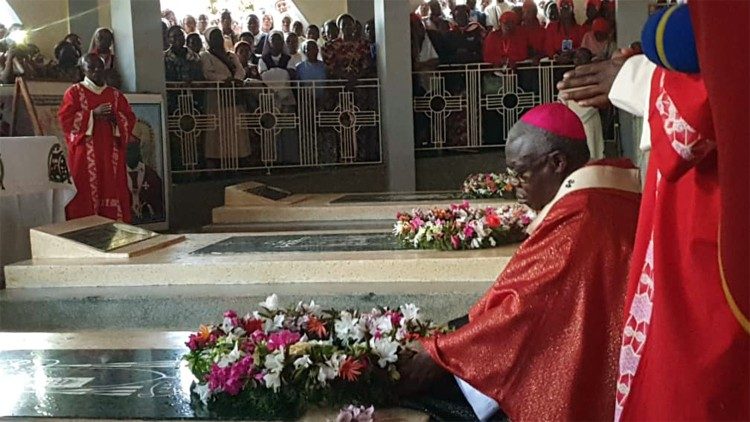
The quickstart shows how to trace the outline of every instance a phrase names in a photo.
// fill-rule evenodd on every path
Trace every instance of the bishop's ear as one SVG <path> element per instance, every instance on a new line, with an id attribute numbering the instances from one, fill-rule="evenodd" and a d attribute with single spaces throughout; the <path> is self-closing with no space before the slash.
<path id="1" fill-rule="evenodd" d="M 548 163 L 556 174 L 568 174 L 567 170 L 569 163 L 569 161 L 566 155 L 559 151 L 555 151 L 550 154 Z"/>

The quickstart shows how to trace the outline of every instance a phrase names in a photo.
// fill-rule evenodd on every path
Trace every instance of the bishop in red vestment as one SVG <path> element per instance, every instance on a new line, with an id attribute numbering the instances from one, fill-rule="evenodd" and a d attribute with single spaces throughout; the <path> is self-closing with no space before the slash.
<path id="1" fill-rule="evenodd" d="M 435 373 L 428 367 L 436 365 L 453 375 L 480 419 L 487 419 L 483 402 L 492 401 L 512 420 L 612 420 L 614 409 L 610 391 L 615 385 L 628 268 L 634 240 L 640 197 L 639 173 L 629 161 L 603 161 L 587 164 L 589 154 L 583 125 L 575 114 L 561 103 L 542 105 L 531 110 L 511 129 L 506 150 L 508 167 L 519 175 L 518 197 L 541 213 L 529 228 L 530 236 L 520 247 L 492 287 L 469 312 L 469 322 L 455 332 L 428 338 L 422 342 L 430 358 L 418 354 L 413 361 L 427 366 L 418 374 Z M 415 374 L 405 367 L 404 382 L 410 383 Z"/>
<path id="2" fill-rule="evenodd" d="M 83 82 L 73 85 L 66 91 L 58 115 L 68 148 L 71 174 L 77 189 L 77 194 L 66 208 L 66 216 L 68 220 L 94 215 L 98 215 L 116 220 L 127 222 L 131 222 L 131 203 L 126 171 L 126 146 L 131 134 L 135 121 L 135 116 L 123 94 L 115 88 L 109 87 L 104 82 L 105 71 L 103 62 L 97 55 L 89 54 L 83 58 L 83 69 L 86 76 Z"/>

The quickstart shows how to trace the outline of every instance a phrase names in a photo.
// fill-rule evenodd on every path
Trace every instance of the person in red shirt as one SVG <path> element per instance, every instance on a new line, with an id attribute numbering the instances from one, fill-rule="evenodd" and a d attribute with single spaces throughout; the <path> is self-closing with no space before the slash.
<path id="1" fill-rule="evenodd" d="M 540 23 L 537 16 L 538 12 L 537 6 L 533 0 L 525 0 L 522 9 L 522 19 L 521 28 L 526 36 L 529 47 L 532 51 L 532 56 L 544 56 L 544 51 L 545 29 Z"/>
<path id="2" fill-rule="evenodd" d="M 587 0 L 586 5 L 586 16 L 587 20 L 581 25 L 582 29 L 582 35 L 590 31 L 591 31 L 592 25 L 595 19 L 601 16 L 600 10 L 602 1 L 600 0 Z"/>
<path id="3" fill-rule="evenodd" d="M 528 59 L 528 42 L 524 32 L 520 30 L 520 18 L 517 13 L 508 11 L 502 14 L 500 20 L 500 30 L 491 32 L 485 40 L 483 52 L 483 61 L 495 65 L 507 65 L 512 67 L 517 63 Z"/>
<path id="4" fill-rule="evenodd" d="M 571 51 L 579 48 L 582 38 L 581 27 L 577 24 L 575 20 L 572 0 L 558 0 L 558 6 L 560 13 L 560 17 L 559 21 L 551 21 L 546 28 L 545 37 L 545 52 L 548 57 L 552 58 L 559 53 Z"/>

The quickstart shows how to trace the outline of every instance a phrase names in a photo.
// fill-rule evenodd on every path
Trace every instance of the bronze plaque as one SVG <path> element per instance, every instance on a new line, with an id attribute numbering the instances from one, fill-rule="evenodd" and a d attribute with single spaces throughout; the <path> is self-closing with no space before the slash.
<path id="1" fill-rule="evenodd" d="M 104 252 L 108 252 L 159 236 L 159 234 L 151 231 L 121 223 L 107 223 L 100 225 L 91 227 L 61 234 L 61 237 L 89 246 Z"/>
<path id="2" fill-rule="evenodd" d="M 262 185 L 251 188 L 244 190 L 248 193 L 263 197 L 271 200 L 276 201 L 287 198 L 292 195 L 292 193 L 278 188 L 265 185 Z"/>

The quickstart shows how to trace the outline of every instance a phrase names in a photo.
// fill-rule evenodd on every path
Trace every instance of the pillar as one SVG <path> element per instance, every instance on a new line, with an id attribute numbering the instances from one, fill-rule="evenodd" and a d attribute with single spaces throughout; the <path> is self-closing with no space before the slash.
<path id="1" fill-rule="evenodd" d="M 648 12 L 649 0 L 630 0 L 626 1 L 618 1 L 616 12 L 617 32 L 618 48 L 628 47 L 632 43 L 636 41 L 640 41 L 641 31 L 645 22 L 648 17 Z M 639 147 L 641 124 L 648 124 L 639 118 L 621 110 L 619 111 L 620 123 L 620 132 L 623 155 L 638 164 L 645 165 L 645 163 L 642 159 Z"/>
<path id="2" fill-rule="evenodd" d="M 111 2 L 111 13 L 112 27 L 115 37 L 115 53 L 117 57 L 117 67 L 123 82 L 122 90 L 126 92 L 153 93 L 163 94 L 165 87 L 164 59 L 162 47 L 160 0 L 119 0 Z"/>
<path id="3" fill-rule="evenodd" d="M 99 0 L 68 0 L 69 20 L 69 32 L 77 34 L 81 38 L 83 50 L 88 50 L 93 34 L 99 26 Z"/>
<path id="4" fill-rule="evenodd" d="M 347 10 L 349 14 L 353 16 L 356 20 L 360 21 L 363 25 L 369 20 L 374 18 L 374 0 L 347 0 Z"/>
<path id="5" fill-rule="evenodd" d="M 413 115 L 412 109 L 411 47 L 409 42 L 410 26 L 409 22 L 410 4 L 407 0 L 375 0 L 374 14 L 377 45 L 377 67 L 380 84 L 380 99 L 381 125 L 384 159 L 387 169 L 388 186 L 390 191 L 412 191 L 416 188 Z"/>

